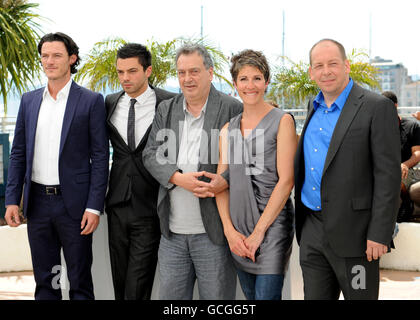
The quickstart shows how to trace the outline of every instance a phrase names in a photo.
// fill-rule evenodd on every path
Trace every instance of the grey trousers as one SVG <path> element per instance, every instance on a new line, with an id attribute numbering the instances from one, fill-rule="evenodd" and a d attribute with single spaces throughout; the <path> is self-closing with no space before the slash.
<path id="1" fill-rule="evenodd" d="M 234 300 L 236 295 L 236 281 L 237 277 L 230 252 L 228 246 L 220 246 L 213 244 L 206 234 L 193 234 L 189 235 L 177 234 L 172 233 L 170 239 L 165 238 L 162 234 L 158 254 L 160 283 L 159 294 L 159 299 L 164 300 L 191 300 L 193 296 L 193 291 L 196 279 L 197 280 L 200 300 Z"/>
<path id="2" fill-rule="evenodd" d="M 304 296 L 305 300 L 338 300 L 341 292 L 346 300 L 377 300 L 379 293 L 379 259 L 369 262 L 365 256 L 348 258 L 338 256 L 333 252 L 326 239 L 323 229 L 322 213 L 313 213 L 308 215 L 303 226 L 300 244 L 300 262 L 302 270 L 304 283 Z"/>

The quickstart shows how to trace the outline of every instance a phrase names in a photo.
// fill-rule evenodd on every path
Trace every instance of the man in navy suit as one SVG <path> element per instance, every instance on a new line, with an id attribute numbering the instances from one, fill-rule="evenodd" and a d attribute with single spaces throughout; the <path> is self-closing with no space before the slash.
<path id="1" fill-rule="evenodd" d="M 6 220 L 10 227 L 16 227 L 21 223 L 18 212 L 23 187 L 23 212 L 27 219 L 28 235 L 36 284 L 35 299 L 61 299 L 61 289 L 56 280 L 61 263 L 60 252 L 62 247 L 67 267 L 67 272 L 70 284 L 69 299 L 94 299 L 91 271 L 92 259 L 92 235 L 99 223 L 99 215 L 103 209 L 109 169 L 109 147 L 106 129 L 106 120 L 104 102 L 102 95 L 90 91 L 74 83 L 71 78 L 79 62 L 78 47 L 70 37 L 62 33 L 46 34 L 40 41 L 38 47 L 44 72 L 48 79 L 48 85 L 44 88 L 23 94 L 17 118 L 14 139 L 10 159 L 8 181 L 6 191 Z"/>

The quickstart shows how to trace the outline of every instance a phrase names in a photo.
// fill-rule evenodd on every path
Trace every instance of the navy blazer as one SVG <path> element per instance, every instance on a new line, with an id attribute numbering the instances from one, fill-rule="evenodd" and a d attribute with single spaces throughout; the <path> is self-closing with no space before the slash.
<path id="1" fill-rule="evenodd" d="M 59 161 L 59 179 L 65 206 L 69 214 L 76 219 L 81 219 L 86 208 L 94 209 L 102 212 L 104 207 L 104 201 L 108 178 L 109 166 L 109 146 L 106 125 L 106 116 L 103 95 L 95 93 L 72 82 L 64 116 L 60 142 Z M 19 205 L 23 189 L 23 210 L 25 217 L 28 210 L 36 130 L 39 112 L 43 97 L 44 87 L 24 94 L 21 101 L 16 123 L 15 133 L 10 158 L 5 199 L 5 205 Z"/>

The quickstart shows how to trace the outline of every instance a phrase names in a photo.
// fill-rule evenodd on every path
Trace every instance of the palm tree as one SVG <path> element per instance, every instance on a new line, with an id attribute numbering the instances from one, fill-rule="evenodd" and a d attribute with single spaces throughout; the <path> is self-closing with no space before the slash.
<path id="1" fill-rule="evenodd" d="M 227 84 L 233 89 L 234 88 L 233 83 L 226 78 L 223 74 L 226 67 L 229 67 L 229 58 L 218 48 L 209 40 L 204 37 L 202 38 L 191 38 L 178 38 L 177 43 L 177 48 L 187 43 L 199 43 L 203 45 L 212 57 L 214 65 L 214 76 L 218 79 Z"/>
<path id="2" fill-rule="evenodd" d="M 29 89 L 30 85 L 34 87 L 35 80 L 40 79 L 40 70 L 41 70 L 37 48 L 37 44 L 39 40 L 40 25 L 35 21 L 42 18 L 31 10 L 39 6 L 35 3 L 30 3 L 26 0 L 0 0 L 0 92 L 4 106 L 4 112 L 7 113 L 7 97 L 9 93 L 21 94 Z"/>
<path id="3" fill-rule="evenodd" d="M 152 74 L 149 78 L 149 83 L 155 86 L 161 86 L 165 84 L 168 79 L 176 77 L 176 67 L 174 62 L 177 48 L 187 42 L 201 42 L 211 54 L 215 65 L 214 71 L 215 76 L 231 86 L 233 85 L 222 75 L 225 67 L 228 63 L 227 57 L 217 48 L 208 41 L 201 39 L 176 38 L 167 42 L 160 43 L 152 39 L 146 42 L 146 46 L 150 51 L 152 55 Z M 127 43 L 126 39 L 116 38 L 114 39 L 109 39 L 96 43 L 88 55 L 86 61 L 75 76 L 76 81 L 87 79 L 88 81 L 87 87 L 94 91 L 100 91 L 104 92 L 108 89 L 114 91 L 118 89 L 120 85 L 117 74 L 115 70 L 116 55 L 118 48 Z"/>
<path id="4" fill-rule="evenodd" d="M 94 91 L 99 91 L 104 92 L 108 89 L 114 91 L 118 89 L 120 84 L 115 68 L 116 57 L 118 48 L 127 43 L 124 39 L 118 38 L 113 39 L 108 39 L 95 43 L 89 54 L 85 62 L 75 75 L 75 81 L 82 81 L 87 77 L 89 80 L 87 87 Z"/>
<path id="5" fill-rule="evenodd" d="M 155 86 L 163 86 L 168 79 L 176 76 L 176 68 L 174 68 L 174 59 L 176 52 L 175 48 L 177 39 L 172 40 L 164 43 L 159 43 L 153 39 L 148 41 L 146 45 L 150 51 L 152 56 L 152 73 L 149 79 L 150 83 Z"/>
<path id="6" fill-rule="evenodd" d="M 306 99 L 317 94 L 319 89 L 315 82 L 310 79 L 308 71 L 309 64 L 301 61 L 296 63 L 286 57 L 284 57 L 287 62 L 286 66 L 276 67 L 267 96 L 270 99 L 272 99 L 285 106 L 298 106 Z M 368 55 L 362 51 L 358 52 L 354 48 L 347 58 L 350 62 L 351 67 L 350 76 L 356 83 L 374 89 L 380 89 L 378 74 L 378 69 L 373 66 L 368 62 L 365 61 Z"/>
<path id="7" fill-rule="evenodd" d="M 267 98 L 274 100 L 280 105 L 287 106 L 297 106 L 308 97 L 316 95 L 319 90 L 315 82 L 310 79 L 308 72 L 308 64 L 301 61 L 296 63 L 286 57 L 284 57 L 288 64 L 281 67 L 276 67 L 273 75 L 271 81 L 267 95 Z"/>

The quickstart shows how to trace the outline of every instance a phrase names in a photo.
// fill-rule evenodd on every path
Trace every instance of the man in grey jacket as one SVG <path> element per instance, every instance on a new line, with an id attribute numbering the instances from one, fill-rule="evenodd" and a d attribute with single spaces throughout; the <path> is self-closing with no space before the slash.
<path id="1" fill-rule="evenodd" d="M 225 239 L 215 200 L 213 195 L 227 188 L 226 180 L 216 173 L 218 158 L 218 131 L 233 117 L 243 111 L 241 103 L 235 99 L 217 91 L 211 84 L 213 76 L 213 62 L 207 50 L 202 45 L 188 44 L 179 49 L 176 56 L 177 73 L 182 94 L 161 103 L 157 110 L 147 144 L 143 152 L 144 165 L 160 184 L 158 199 L 158 211 L 162 235 L 158 254 L 160 278 L 161 282 L 159 292 L 160 299 L 192 299 L 194 284 L 197 278 L 198 283 L 200 299 L 235 299 L 236 275 L 227 243 Z"/>

